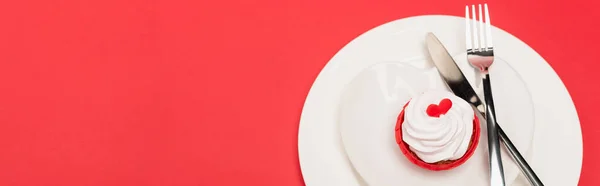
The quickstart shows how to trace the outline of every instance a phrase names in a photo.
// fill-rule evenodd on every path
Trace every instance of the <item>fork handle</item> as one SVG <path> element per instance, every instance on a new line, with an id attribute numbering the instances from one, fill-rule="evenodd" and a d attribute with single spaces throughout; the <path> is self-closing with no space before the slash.
<path id="1" fill-rule="evenodd" d="M 492 93 L 490 83 L 489 74 L 485 74 L 485 77 L 483 78 L 484 92 L 484 96 L 486 108 L 485 110 L 486 114 L 486 118 L 488 139 L 488 152 L 490 167 L 490 182 L 491 186 L 505 186 L 504 171 L 500 153 L 499 139 L 498 134 L 499 136 L 496 120 L 494 107 Z"/>

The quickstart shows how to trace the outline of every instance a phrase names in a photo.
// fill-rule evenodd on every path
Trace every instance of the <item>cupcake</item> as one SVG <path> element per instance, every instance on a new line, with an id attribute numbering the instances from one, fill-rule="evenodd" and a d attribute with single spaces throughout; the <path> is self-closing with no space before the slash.
<path id="1" fill-rule="evenodd" d="M 447 91 L 439 90 L 429 90 L 413 98 L 405 104 L 397 119 L 395 130 L 396 141 L 400 149 L 407 159 L 414 164 L 425 169 L 436 171 L 447 170 L 459 166 L 468 160 L 474 152 L 479 142 L 480 130 L 479 121 L 471 105 L 462 99 Z"/>

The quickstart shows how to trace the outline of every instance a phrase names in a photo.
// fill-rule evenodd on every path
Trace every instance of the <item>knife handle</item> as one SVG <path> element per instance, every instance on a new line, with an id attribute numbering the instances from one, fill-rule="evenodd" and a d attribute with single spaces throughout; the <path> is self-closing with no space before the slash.
<path id="1" fill-rule="evenodd" d="M 544 185 L 523 157 L 503 130 L 499 125 L 500 124 L 496 123 L 498 131 L 500 138 L 515 162 L 516 162 L 521 171 L 526 177 L 530 183 L 531 185 L 536 186 L 545 186 Z"/>
<path id="2" fill-rule="evenodd" d="M 493 102 L 493 98 L 491 94 L 491 91 L 489 74 L 485 74 L 487 75 L 483 78 L 484 90 L 484 94 L 487 107 L 486 112 L 486 122 L 492 122 L 496 125 L 495 129 L 497 130 L 497 134 L 501 140 L 511 156 L 518 166 L 521 171 L 529 181 L 531 185 L 536 186 L 544 186 L 544 185 L 539 178 L 535 173 L 521 154 L 516 147 L 508 137 L 504 131 L 500 126 L 495 120 L 495 108 Z M 488 135 L 491 133 L 488 131 Z"/>
<path id="3" fill-rule="evenodd" d="M 488 143 L 490 170 L 490 176 L 491 186 L 505 186 L 504 171 L 500 154 L 500 150 L 498 132 L 493 101 L 492 93 L 490 83 L 489 74 L 486 74 L 483 79 L 484 89 L 484 96 L 486 108 L 486 118 L 488 139 Z"/>

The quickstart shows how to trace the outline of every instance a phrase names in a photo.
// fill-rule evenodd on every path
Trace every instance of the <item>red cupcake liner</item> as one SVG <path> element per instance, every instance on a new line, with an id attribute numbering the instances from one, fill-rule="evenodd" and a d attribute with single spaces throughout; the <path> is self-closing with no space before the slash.
<path id="1" fill-rule="evenodd" d="M 474 128 L 470 144 L 465 154 L 460 159 L 433 163 L 428 163 L 423 161 L 415 154 L 409 149 L 409 145 L 402 140 L 402 124 L 404 120 L 404 110 L 410 101 L 403 107 L 403 108 L 398 117 L 397 122 L 395 128 L 395 133 L 396 141 L 400 149 L 407 159 L 414 164 L 425 169 L 436 171 L 448 170 L 459 166 L 466 162 L 474 153 L 478 144 L 480 136 L 480 123 L 478 117 L 474 113 L 474 117 L 473 124 Z"/>

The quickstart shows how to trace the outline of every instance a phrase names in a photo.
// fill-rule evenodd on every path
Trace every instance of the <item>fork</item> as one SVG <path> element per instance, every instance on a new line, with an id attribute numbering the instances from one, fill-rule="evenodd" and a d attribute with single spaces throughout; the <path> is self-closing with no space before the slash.
<path id="1" fill-rule="evenodd" d="M 475 12 L 475 5 L 472 5 L 473 20 L 469 19 L 469 6 L 466 6 L 465 12 L 466 16 L 466 34 L 467 58 L 470 64 L 479 69 L 483 77 L 485 107 L 485 115 L 487 126 L 489 158 L 490 162 L 490 180 L 492 186 L 505 186 L 504 172 L 500 153 L 499 140 L 496 122 L 495 119 L 495 113 L 491 91 L 488 67 L 493 63 L 494 57 L 490 30 L 489 13 L 486 3 L 485 8 L 486 18 L 486 30 L 483 29 L 484 25 L 482 17 L 481 3 L 479 6 L 479 22 L 477 22 Z M 468 23 L 472 21 L 473 23 L 473 27 Z M 471 41 L 471 36 L 473 39 L 473 44 Z M 480 29 L 476 29 L 478 25 Z M 471 27 L 473 33 L 471 35 Z"/>
<path id="2" fill-rule="evenodd" d="M 478 16 L 475 13 L 476 10 L 475 5 L 471 5 L 472 20 L 469 15 L 469 6 L 467 5 L 465 9 L 466 37 L 466 41 L 467 59 L 472 66 L 479 69 L 481 75 L 483 80 L 484 96 L 486 111 L 485 115 L 488 129 L 488 142 L 490 163 L 491 181 L 491 186 L 505 185 L 503 168 L 500 156 L 498 137 L 499 136 L 517 164 L 530 183 L 535 186 L 543 186 L 543 184 L 501 128 L 496 121 L 489 73 L 488 69 L 493 64 L 494 58 L 494 45 L 493 47 L 489 10 L 487 4 L 484 4 L 485 22 L 483 19 L 481 3 L 478 6 Z M 479 17 L 479 21 L 475 18 Z"/>

